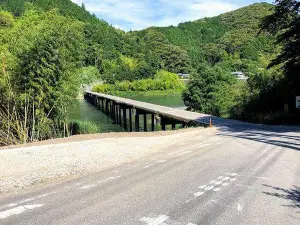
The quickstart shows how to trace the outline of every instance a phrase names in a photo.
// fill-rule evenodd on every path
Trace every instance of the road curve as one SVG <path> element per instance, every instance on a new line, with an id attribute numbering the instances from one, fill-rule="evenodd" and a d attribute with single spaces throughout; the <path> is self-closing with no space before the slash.
<path id="1" fill-rule="evenodd" d="M 267 225 L 284 224 L 295 225 L 300 223 L 300 132 L 283 132 L 240 127 L 229 129 L 220 127 L 218 132 L 189 137 L 187 140 L 145 158 L 104 171 L 93 174 L 68 182 L 23 195 L 0 199 L 0 224 L 45 225 L 64 224 L 77 225 L 94 224 L 100 225 L 203 225 L 218 224 L 222 225 L 243 224 L 260 224 Z"/>

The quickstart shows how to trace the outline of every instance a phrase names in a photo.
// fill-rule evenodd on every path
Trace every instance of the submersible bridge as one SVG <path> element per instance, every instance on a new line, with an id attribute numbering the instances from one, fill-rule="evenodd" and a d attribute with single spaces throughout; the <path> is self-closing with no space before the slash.
<path id="1" fill-rule="evenodd" d="M 208 115 L 174 108 L 153 104 L 109 95 L 87 91 L 86 91 L 84 95 L 84 99 L 96 107 L 108 116 L 117 124 L 123 126 L 125 130 L 132 132 L 139 132 L 142 128 L 144 132 L 150 130 L 155 132 L 156 127 L 160 125 L 162 130 L 166 130 L 169 125 L 173 130 L 177 127 L 202 126 L 208 127 L 212 118 L 212 117 Z M 151 123 L 149 123 L 149 117 L 151 117 Z"/>

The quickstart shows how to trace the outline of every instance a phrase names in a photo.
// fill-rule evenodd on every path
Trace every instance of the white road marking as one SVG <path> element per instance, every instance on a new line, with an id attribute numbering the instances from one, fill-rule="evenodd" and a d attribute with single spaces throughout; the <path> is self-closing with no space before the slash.
<path id="1" fill-rule="evenodd" d="M 99 185 L 100 184 L 101 184 L 111 181 L 121 178 L 121 176 L 117 176 L 115 177 L 109 177 L 103 180 L 98 181 L 97 183 L 87 184 L 77 188 L 78 189 L 86 190 L 87 189 L 93 188 Z"/>
<path id="2" fill-rule="evenodd" d="M 92 188 L 97 186 L 97 184 L 92 184 L 90 185 L 85 185 L 78 188 L 79 189 L 83 189 L 83 190 Z"/>
<path id="3" fill-rule="evenodd" d="M 211 190 L 215 187 L 213 186 L 209 186 L 203 189 L 207 190 Z"/>
<path id="4" fill-rule="evenodd" d="M 187 203 L 188 203 L 192 201 L 194 199 L 189 199 L 184 202 Z"/>
<path id="5" fill-rule="evenodd" d="M 149 225 L 168 225 L 165 223 L 163 223 L 169 219 L 169 217 L 165 215 L 161 215 L 156 218 L 143 217 L 139 220 L 142 222 L 144 222 L 148 224 Z"/>
<path id="6" fill-rule="evenodd" d="M 154 164 L 150 164 L 145 166 L 142 168 L 146 168 L 144 169 L 152 167 Z"/>
<path id="7" fill-rule="evenodd" d="M 194 196 L 198 197 L 204 194 L 204 192 L 196 192 L 198 193 L 194 193 Z"/>
<path id="8" fill-rule="evenodd" d="M 240 187 L 242 187 L 255 190 L 258 191 L 262 191 L 259 189 L 254 187 L 241 184 L 235 184 L 235 186 Z"/>
<path id="9" fill-rule="evenodd" d="M 204 190 L 199 192 L 194 193 L 195 198 L 196 198 L 206 193 L 206 192 L 211 190 L 215 192 L 221 191 L 222 187 L 223 186 L 227 186 L 232 182 L 237 180 L 237 178 L 233 177 L 234 178 L 230 177 L 232 178 L 225 176 L 217 176 L 219 177 L 215 180 L 211 180 L 208 185 L 202 185 L 197 188 Z M 232 173 L 232 175 L 236 176 L 239 174 L 235 173 Z M 226 180 L 227 182 L 224 183 L 222 182 Z M 186 203 L 188 202 L 190 201 L 186 201 Z M 226 174 L 228 174 L 227 172 Z"/>
<path id="10" fill-rule="evenodd" d="M 217 192 L 221 190 L 221 188 L 217 188 L 213 189 L 213 191 Z"/>
<path id="11" fill-rule="evenodd" d="M 139 220 L 142 222 L 148 223 L 146 224 L 150 225 L 167 225 L 169 224 L 165 223 L 168 219 L 169 221 L 169 216 L 163 215 L 161 215 L 155 218 L 145 217 L 143 217 Z M 170 221 L 172 225 L 173 224 L 179 224 L 175 221 Z M 186 224 L 189 225 L 195 225 L 197 224 L 191 223 Z"/>
<path id="12" fill-rule="evenodd" d="M 28 205 L 20 206 L 4 211 L 0 212 L 0 219 L 4 219 L 9 217 L 13 215 L 17 215 L 23 213 L 28 210 L 32 210 L 36 208 L 39 208 L 45 205 L 41 204 L 37 204 L 35 205 Z"/>
<path id="13" fill-rule="evenodd" d="M 24 203 L 25 203 L 36 200 L 42 198 L 43 198 L 50 195 L 57 193 L 58 192 L 50 192 L 48 193 L 42 194 L 35 197 L 28 198 L 20 201 L 8 204 L 0 207 L 0 210 L 6 208 L 8 208 L 23 204 Z"/>
<path id="14" fill-rule="evenodd" d="M 159 160 L 154 163 L 147 165 L 142 168 L 146 169 L 149 168 L 157 164 L 164 163 L 168 161 L 166 160 Z"/>
<path id="15" fill-rule="evenodd" d="M 244 210 L 243 209 L 243 206 L 240 204 L 238 204 L 237 210 L 240 211 Z"/>
<path id="16" fill-rule="evenodd" d="M 207 185 L 203 185 L 198 187 L 200 189 L 205 189 L 203 188 L 207 187 Z"/>
<path id="17" fill-rule="evenodd" d="M 157 163 L 164 163 L 168 161 L 166 160 L 159 160 L 161 161 L 157 161 Z"/>

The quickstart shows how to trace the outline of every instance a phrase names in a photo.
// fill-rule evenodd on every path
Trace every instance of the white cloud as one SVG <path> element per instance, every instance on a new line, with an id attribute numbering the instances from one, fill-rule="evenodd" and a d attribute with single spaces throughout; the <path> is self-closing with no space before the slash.
<path id="1" fill-rule="evenodd" d="M 151 0 L 71 0 L 80 5 L 84 2 L 87 10 L 96 14 L 99 18 L 103 19 L 112 24 L 118 24 L 117 27 L 121 27 L 125 30 L 134 30 L 143 29 L 150 26 L 163 26 L 176 25 L 181 22 L 190 21 L 206 17 L 214 16 L 239 8 L 239 5 L 225 0 Z"/>

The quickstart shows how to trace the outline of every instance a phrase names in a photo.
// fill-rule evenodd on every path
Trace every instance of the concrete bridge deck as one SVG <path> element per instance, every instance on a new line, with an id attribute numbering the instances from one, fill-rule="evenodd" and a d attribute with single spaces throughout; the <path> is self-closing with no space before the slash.
<path id="1" fill-rule="evenodd" d="M 115 96 L 114 96 L 88 91 L 86 91 L 86 95 L 92 96 L 93 98 L 97 98 L 104 99 L 107 101 L 112 102 L 117 105 L 126 106 L 127 108 L 131 108 L 151 114 L 158 115 L 163 118 L 170 120 L 178 121 L 187 124 L 196 124 L 204 126 L 209 126 L 210 118 L 214 125 L 228 125 L 234 123 L 241 123 L 241 122 L 230 120 L 220 118 L 205 114 L 187 111 L 185 110 L 148 103 Z"/>

